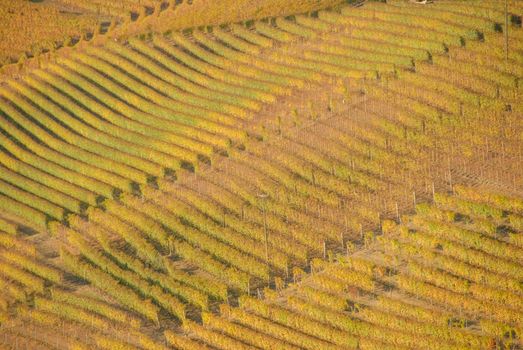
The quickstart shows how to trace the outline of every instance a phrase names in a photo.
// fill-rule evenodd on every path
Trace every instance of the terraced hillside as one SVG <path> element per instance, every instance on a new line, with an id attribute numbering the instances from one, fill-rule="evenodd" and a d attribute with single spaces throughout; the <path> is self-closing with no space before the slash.
<path id="1" fill-rule="evenodd" d="M 0 86 L 0 219 L 1 342 L 8 349 L 135 349 L 352 348 L 356 349 L 521 348 L 521 227 L 523 104 L 521 99 L 522 55 L 521 5 L 512 2 L 506 28 L 501 1 L 439 1 L 428 6 L 395 1 L 374 3 L 227 25 L 149 33 L 121 40 L 105 40 L 59 50 L 55 59 Z M 509 49 L 506 57 L 505 34 L 508 29 Z"/>

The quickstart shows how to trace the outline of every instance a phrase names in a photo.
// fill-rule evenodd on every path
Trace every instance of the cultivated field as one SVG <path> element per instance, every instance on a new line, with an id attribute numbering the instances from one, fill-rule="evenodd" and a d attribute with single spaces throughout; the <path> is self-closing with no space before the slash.
<path id="1" fill-rule="evenodd" d="M 234 9 L 205 2 L 118 1 L 113 13 L 107 2 L 83 0 L 74 4 L 113 18 L 111 30 L 29 60 L 5 67 L 0 86 L 0 333 L 0 346 L 9 349 L 521 349 L 523 345 L 523 56 L 522 2 L 509 0 L 507 17 L 503 1 L 438 1 L 424 5 L 404 1 L 366 2 L 362 5 L 304 1 L 283 10 L 281 0 L 262 5 L 236 2 Z M 114 20 L 134 11 L 144 11 L 136 18 Z"/>
<path id="2" fill-rule="evenodd" d="M 166 1 L 152 0 L 0 0 L 0 18 L 2 22 L 0 29 L 0 72 L 15 75 L 23 71 L 27 67 L 40 67 L 44 60 L 52 59 L 56 50 L 65 47 L 74 47 L 79 43 L 109 40 L 150 33 L 185 29 L 190 27 L 219 25 L 227 23 L 312 11 L 339 4 L 343 0 L 303 0 L 290 4 L 277 0 L 256 1 L 246 0 L 222 0 L 218 3 L 205 0 L 172 0 Z"/>

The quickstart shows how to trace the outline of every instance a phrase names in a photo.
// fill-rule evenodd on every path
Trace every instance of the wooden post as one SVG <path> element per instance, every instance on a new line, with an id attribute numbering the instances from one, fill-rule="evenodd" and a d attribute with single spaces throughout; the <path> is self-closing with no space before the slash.
<path id="1" fill-rule="evenodd" d="M 265 205 L 263 206 L 264 222 L 264 231 L 265 243 L 265 247 L 266 263 L 269 264 L 269 260 L 268 241 L 268 231 L 267 227 L 266 210 Z"/>
<path id="2" fill-rule="evenodd" d="M 508 13 L 508 0 L 505 0 L 504 4 L 505 22 L 505 47 L 505 57 L 506 63 L 508 63 L 509 55 L 509 41 L 508 28 L 509 24 Z"/>
<path id="3" fill-rule="evenodd" d="M 450 189 L 453 194 L 452 174 L 451 169 L 451 164 L 450 155 L 448 155 L 448 169 L 449 183 Z"/>
<path id="4" fill-rule="evenodd" d="M 266 200 L 268 196 L 266 193 L 261 193 L 257 194 L 257 197 L 260 198 L 263 212 L 264 236 L 265 240 L 265 257 L 267 266 L 269 269 L 269 259 L 268 238 L 268 229 L 267 225 L 266 206 Z M 242 213 L 243 211 L 243 206 L 242 208 Z"/>
<path id="5" fill-rule="evenodd" d="M 454 193 L 453 186 L 452 177 L 452 173 L 450 167 L 449 170 L 449 182 L 450 188 L 452 193 Z"/>
<path id="6" fill-rule="evenodd" d="M 365 116 L 367 116 L 367 94 L 365 82 L 365 78 L 362 79 L 363 83 L 364 100 L 364 104 Z"/>

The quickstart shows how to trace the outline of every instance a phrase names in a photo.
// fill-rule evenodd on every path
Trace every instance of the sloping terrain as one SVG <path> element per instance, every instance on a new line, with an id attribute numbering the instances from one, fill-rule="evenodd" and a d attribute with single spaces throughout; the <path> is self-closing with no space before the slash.
<path id="1" fill-rule="evenodd" d="M 375 3 L 231 25 L 141 35 L 123 40 L 106 40 L 59 51 L 55 59 L 0 86 L 0 210 L 0 280 L 5 292 L 0 295 L 3 318 L 0 339 L 7 348 L 108 349 L 213 348 L 404 349 L 521 347 L 521 225 L 523 109 L 521 98 L 523 59 L 520 5 L 513 2 L 507 28 L 500 1 L 439 1 L 428 6 L 395 1 L 389 4 Z M 503 34 L 508 29 L 508 58 Z M 418 207 L 417 216 L 402 217 Z"/>
<path id="2" fill-rule="evenodd" d="M 264 1 L 226 0 L 218 3 L 204 0 L 110 0 L 2 0 L 0 10 L 0 80 L 5 76 L 14 77 L 33 67 L 40 67 L 43 61 L 52 60 L 56 52 L 63 47 L 74 47 L 86 42 L 102 41 L 148 33 L 152 31 L 163 32 L 170 30 L 179 30 L 194 27 L 224 24 L 279 15 L 291 15 L 297 12 L 305 13 L 341 4 L 342 0 L 302 0 L 290 4 L 275 0 Z"/>
<path id="3" fill-rule="evenodd" d="M 1 0 L 0 5 L 0 66 L 18 62 L 22 63 L 27 57 L 28 52 L 30 56 L 46 51 L 54 50 L 58 42 L 63 42 L 74 36 L 79 37 L 99 26 L 99 19 L 92 13 L 81 13 L 55 3 L 51 4 L 33 1 Z"/>
<path id="4" fill-rule="evenodd" d="M 266 290 L 264 301 L 251 296 L 240 296 L 240 308 L 221 305 L 221 317 L 207 312 L 203 317 L 205 328 L 189 322 L 185 327 L 193 338 L 226 348 L 229 341 L 223 335 L 263 348 L 270 344 L 275 348 L 304 348 L 311 349 L 346 348 L 377 349 L 466 349 L 517 348 L 521 346 L 518 334 L 522 331 L 521 244 L 522 200 L 457 186 L 455 195 L 434 194 L 434 204 L 419 204 L 416 215 L 402 217 L 400 225 L 392 221 L 383 222 L 383 236 L 367 237 L 364 250 L 348 256 L 338 256 L 336 264 L 319 259 L 313 260 L 311 274 L 289 289 L 281 291 Z"/>

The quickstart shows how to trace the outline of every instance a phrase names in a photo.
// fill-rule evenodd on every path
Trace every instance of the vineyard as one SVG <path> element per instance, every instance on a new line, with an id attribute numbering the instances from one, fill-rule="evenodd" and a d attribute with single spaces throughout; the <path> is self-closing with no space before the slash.
<path id="1" fill-rule="evenodd" d="M 0 28 L 0 74 L 12 76 L 17 75 L 30 67 L 40 67 L 43 61 L 53 60 L 55 52 L 64 47 L 74 47 L 85 42 L 105 41 L 114 38 L 126 38 L 132 35 L 142 35 L 151 31 L 162 32 L 169 30 L 180 30 L 190 27 L 224 24 L 247 20 L 279 15 L 291 15 L 297 12 L 304 12 L 318 10 L 328 6 L 340 4 L 343 0 L 303 0 L 293 5 L 283 4 L 277 0 L 271 0 L 260 3 L 244 0 L 222 0 L 220 4 L 211 3 L 207 0 L 90 0 L 0 0 L 0 18 L 3 24 Z"/>
<path id="2" fill-rule="evenodd" d="M 275 0 L 261 6 L 251 1 L 137 1 L 60 0 L 61 6 L 75 7 L 89 29 L 72 41 L 74 34 L 42 26 L 32 36 L 52 43 L 37 55 L 4 66 L 0 85 L 0 298 L 0 349 L 523 349 L 523 2 L 505 1 L 439 0 L 423 5 L 401 0 L 382 2 L 301 1 L 289 6 Z M 4 43 L 1 55 L 17 53 L 18 46 Z M 39 24 L 55 11 L 32 18 Z"/>
<path id="3" fill-rule="evenodd" d="M 67 12 L 58 6 L 46 6 L 28 1 L 1 0 L 0 18 L 2 22 L 0 29 L 0 66 L 11 63 L 23 63 L 27 58 L 27 52 L 30 56 L 55 49 L 58 42 L 65 42 L 68 37 L 81 36 L 98 24 L 98 19 L 92 14 L 79 15 L 72 12 Z"/>

